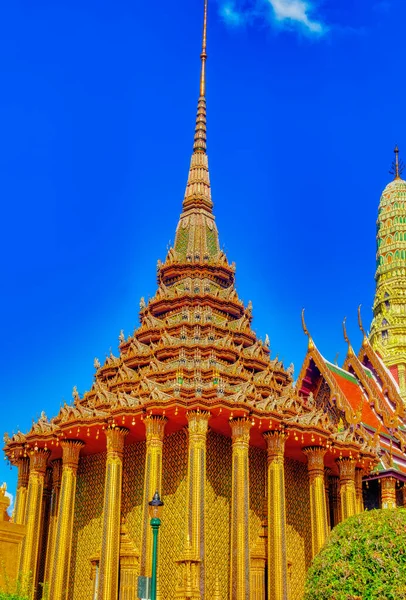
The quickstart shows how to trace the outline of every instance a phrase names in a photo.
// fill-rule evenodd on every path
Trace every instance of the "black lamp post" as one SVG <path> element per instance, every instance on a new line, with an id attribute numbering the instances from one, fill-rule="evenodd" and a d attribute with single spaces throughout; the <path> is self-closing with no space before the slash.
<path id="1" fill-rule="evenodd" d="M 157 580 L 157 556 L 158 536 L 159 528 L 161 524 L 161 517 L 164 504 L 159 495 L 157 490 L 149 504 L 150 524 L 152 529 L 153 537 L 152 565 L 151 580 L 151 600 L 156 600 Z"/>

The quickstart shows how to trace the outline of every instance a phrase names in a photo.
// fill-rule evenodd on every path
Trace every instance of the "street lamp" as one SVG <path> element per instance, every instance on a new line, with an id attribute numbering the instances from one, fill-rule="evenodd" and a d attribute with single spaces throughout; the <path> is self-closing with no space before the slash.
<path id="1" fill-rule="evenodd" d="M 157 555 L 158 533 L 161 522 L 160 518 L 164 504 L 159 495 L 157 490 L 149 504 L 150 524 L 152 529 L 153 537 L 152 565 L 151 580 L 151 600 L 156 600 L 157 578 Z"/>

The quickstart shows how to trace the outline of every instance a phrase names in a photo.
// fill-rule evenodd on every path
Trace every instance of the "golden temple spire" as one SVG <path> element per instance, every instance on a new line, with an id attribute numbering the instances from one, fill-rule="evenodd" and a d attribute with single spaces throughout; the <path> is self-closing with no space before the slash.
<path id="1" fill-rule="evenodd" d="M 392 167 L 390 171 L 390 173 L 394 175 L 394 180 L 398 180 L 401 179 L 400 175 L 401 175 L 404 168 L 404 164 L 403 163 L 399 158 L 399 149 L 397 145 L 396 145 L 394 149 L 395 158 L 393 162 L 392 163 Z"/>
<path id="2" fill-rule="evenodd" d="M 200 83 L 196 122 L 194 136 L 193 150 L 183 203 L 183 211 L 177 228 L 174 246 L 174 255 L 179 262 L 208 262 L 220 259 L 221 255 L 217 229 L 214 220 L 208 163 L 208 157 L 206 151 L 206 83 L 207 37 L 207 24 L 208 0 L 204 0 L 203 32 L 200 58 L 201 62 Z"/>
<path id="3" fill-rule="evenodd" d="M 201 58 L 200 90 L 200 94 L 198 102 L 196 124 L 194 142 L 194 153 L 206 153 L 206 102 L 205 98 L 206 90 L 206 66 L 207 54 L 206 50 L 207 44 L 207 20 L 208 0 L 204 0 L 204 13 L 203 24 L 202 47 L 200 58 Z"/>
<path id="4" fill-rule="evenodd" d="M 394 150 L 395 156 L 395 179 L 398 179 L 399 177 L 399 150 L 397 145 L 396 145 Z"/>
<path id="5" fill-rule="evenodd" d="M 202 43 L 201 62 L 201 66 L 200 89 L 200 96 L 205 96 L 205 89 L 206 85 L 205 76 L 205 65 L 207 58 L 206 48 L 207 38 L 207 16 L 208 0 L 205 0 L 204 5 L 204 13 L 203 32 Z"/>

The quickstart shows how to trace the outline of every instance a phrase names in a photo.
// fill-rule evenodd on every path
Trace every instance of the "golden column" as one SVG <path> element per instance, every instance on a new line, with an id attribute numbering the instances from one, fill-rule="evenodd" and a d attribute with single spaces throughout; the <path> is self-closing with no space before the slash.
<path id="1" fill-rule="evenodd" d="M 357 513 L 362 513 L 364 510 L 363 494 L 362 485 L 363 470 L 360 468 L 356 468 L 355 471 L 355 477 L 356 499 L 356 503 Z"/>
<path id="2" fill-rule="evenodd" d="M 37 571 L 38 557 L 38 552 L 40 537 L 40 525 L 42 517 L 42 508 L 43 504 L 42 500 L 44 485 L 44 481 L 47 465 L 49 450 L 42 449 L 38 449 L 32 452 L 30 458 L 30 471 L 25 515 L 26 535 L 23 544 L 20 563 L 20 568 L 23 578 L 27 578 L 31 576 L 33 579 L 33 588 L 37 587 L 35 579 Z M 31 593 L 31 599 L 35 594 L 34 588 Z"/>
<path id="3" fill-rule="evenodd" d="M 14 513 L 14 522 L 17 524 L 24 524 L 27 495 L 27 491 L 29 478 L 29 467 L 30 461 L 28 457 L 21 457 L 16 462 L 18 469 L 18 478 L 16 498 Z"/>
<path id="4" fill-rule="evenodd" d="M 340 480 L 339 478 L 341 507 L 341 520 L 343 521 L 357 512 L 356 499 L 355 476 L 355 461 L 348 457 L 336 459 L 339 470 Z"/>
<path id="5" fill-rule="evenodd" d="M 141 566 L 141 575 L 151 576 L 152 552 L 152 531 L 150 525 L 149 508 L 148 504 L 157 490 L 161 495 L 162 475 L 162 454 L 165 425 L 167 421 L 166 417 L 158 415 L 149 415 L 144 418 L 144 422 L 146 430 L 146 453 L 145 462 L 143 506 L 142 521 Z"/>
<path id="6" fill-rule="evenodd" d="M 231 519 L 231 544 L 230 579 L 230 600 L 250 600 L 250 554 L 249 531 L 249 441 L 251 425 L 251 420 L 244 418 L 235 418 L 230 421 L 232 433 L 232 496 Z"/>
<path id="7" fill-rule="evenodd" d="M 330 491 L 330 477 L 332 473 L 332 470 L 328 467 L 324 467 L 324 481 L 325 491 L 326 503 L 327 517 L 328 531 L 330 531 L 332 527 L 331 520 L 331 514 Z"/>
<path id="8" fill-rule="evenodd" d="M 406 483 L 404 483 L 402 489 L 402 504 L 403 508 L 406 508 Z"/>
<path id="9" fill-rule="evenodd" d="M 44 580 L 45 582 L 49 582 L 51 575 L 52 565 L 54 564 L 54 560 L 56 528 L 59 502 L 62 468 L 62 459 L 56 459 L 51 462 L 52 470 L 52 485 L 51 502 L 47 545 L 45 569 Z"/>
<path id="10" fill-rule="evenodd" d="M 76 476 L 81 448 L 84 446 L 84 442 L 80 440 L 71 440 L 67 439 L 61 441 L 62 455 L 62 472 L 60 498 L 57 515 L 56 530 L 54 545 L 53 561 L 51 565 L 50 581 L 49 586 L 49 597 L 56 600 L 63 600 L 67 599 L 70 562 L 76 487 Z"/>
<path id="11" fill-rule="evenodd" d="M 326 452 L 325 448 L 317 446 L 303 448 L 304 453 L 307 457 L 310 488 L 310 503 L 311 517 L 312 539 L 312 553 L 313 557 L 317 554 L 324 544 L 328 534 L 328 527 L 324 473 L 324 456 Z"/>
<path id="12" fill-rule="evenodd" d="M 268 483 L 268 600 L 287 600 L 288 596 L 287 587 L 288 574 L 287 569 L 286 515 L 285 506 L 284 454 L 286 436 L 283 431 L 269 431 L 264 434 L 268 450 L 268 471 L 267 475 Z"/>
<path id="13" fill-rule="evenodd" d="M 396 479 L 393 477 L 385 477 L 381 479 L 381 505 L 383 509 L 389 509 L 396 508 L 397 505 L 396 500 Z"/>
<path id="14" fill-rule="evenodd" d="M 117 600 L 119 581 L 119 563 L 121 516 L 122 473 L 123 467 L 123 454 L 125 437 L 130 432 L 127 428 L 118 427 L 113 424 L 106 427 L 105 432 L 107 443 L 107 452 L 104 497 L 102 534 L 99 577 L 98 600 Z"/>
<path id="15" fill-rule="evenodd" d="M 186 555 L 193 558 L 196 562 L 197 577 L 192 577 L 187 571 L 193 567 L 194 563 L 188 560 L 178 562 L 183 572 L 181 576 L 181 581 L 198 581 L 193 590 L 193 598 L 204 598 L 205 592 L 205 571 L 204 566 L 205 544 L 205 494 L 206 472 L 206 442 L 210 412 L 196 410 L 187 412 L 188 426 L 188 466 L 187 489 L 186 530 Z M 177 595 L 178 599 L 183 596 Z"/>

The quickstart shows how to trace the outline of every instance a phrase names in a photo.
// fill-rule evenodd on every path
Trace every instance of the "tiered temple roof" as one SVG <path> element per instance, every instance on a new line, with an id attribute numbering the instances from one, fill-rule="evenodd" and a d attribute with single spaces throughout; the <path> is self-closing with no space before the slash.
<path id="1" fill-rule="evenodd" d="M 405 408 L 398 384 L 373 348 L 365 332 L 361 349 L 357 355 L 354 351 L 346 333 L 344 324 L 344 335 L 348 345 L 347 355 L 342 368 L 326 360 L 320 353 L 310 337 L 307 354 L 297 384 L 298 392 L 306 397 L 312 397 L 318 407 L 325 412 L 334 407 L 335 417 L 338 421 L 338 436 L 342 441 L 349 440 L 353 431 L 367 432 L 372 438 L 379 459 L 368 478 L 372 479 L 393 476 L 400 482 L 406 480 L 406 430 L 404 426 Z M 342 418 L 347 414 L 355 416 L 352 426 L 352 431 L 344 428 Z"/>

